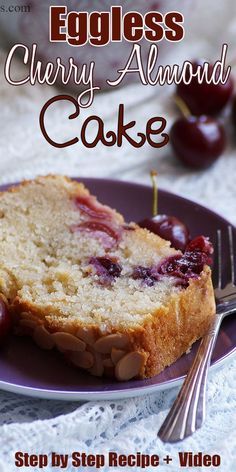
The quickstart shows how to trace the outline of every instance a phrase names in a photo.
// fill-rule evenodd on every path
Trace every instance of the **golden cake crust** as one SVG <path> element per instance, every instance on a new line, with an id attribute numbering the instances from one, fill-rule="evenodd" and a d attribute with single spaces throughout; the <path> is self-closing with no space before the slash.
<path id="1" fill-rule="evenodd" d="M 138 352 L 142 354 L 143 361 L 137 378 L 148 378 L 158 374 L 167 366 L 171 365 L 174 362 L 182 355 L 187 352 L 194 342 L 203 336 L 208 330 L 215 315 L 215 306 L 214 295 L 211 278 L 211 271 L 209 267 L 205 266 L 200 278 L 191 280 L 188 288 L 172 296 L 167 305 L 160 308 L 150 315 L 149 319 L 140 327 L 125 330 L 123 326 L 119 328 L 107 330 L 102 332 L 96 324 L 86 325 L 85 330 L 88 330 L 92 339 L 92 344 L 88 345 L 91 349 L 97 340 L 115 334 L 120 334 L 125 335 L 128 339 L 127 345 L 123 350 L 124 355 L 130 352 Z M 62 320 L 59 315 L 58 321 L 55 316 L 51 320 L 49 316 L 45 318 L 45 313 L 41 313 L 28 303 L 24 303 L 17 297 L 11 307 L 11 311 L 16 315 L 18 319 L 23 315 L 24 319 L 35 321 L 46 328 L 49 333 L 54 333 L 58 332 L 69 333 L 77 337 L 79 329 L 83 329 L 84 325 L 74 321 Z M 81 339 L 85 339 L 82 335 Z"/>

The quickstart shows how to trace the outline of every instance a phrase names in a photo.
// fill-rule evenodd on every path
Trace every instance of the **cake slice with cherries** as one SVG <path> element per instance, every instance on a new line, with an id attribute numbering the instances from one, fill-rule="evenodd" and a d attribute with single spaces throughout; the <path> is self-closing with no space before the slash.
<path id="1" fill-rule="evenodd" d="M 56 348 L 73 364 L 97 376 L 107 375 L 120 380 L 150 377 L 158 373 L 188 350 L 192 343 L 205 334 L 215 313 L 215 305 L 209 265 L 211 246 L 207 239 L 201 237 L 189 243 L 184 254 L 170 247 L 170 243 L 133 223 L 127 224 L 119 213 L 97 201 L 82 184 L 61 176 L 46 176 L 27 182 L 0 194 L 0 292 L 12 315 L 17 333 L 30 335 L 41 348 L 50 350 Z"/>

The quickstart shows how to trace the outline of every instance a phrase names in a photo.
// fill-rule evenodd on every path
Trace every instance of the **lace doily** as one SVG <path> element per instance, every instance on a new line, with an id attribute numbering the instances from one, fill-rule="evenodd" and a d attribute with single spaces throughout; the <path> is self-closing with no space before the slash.
<path id="1" fill-rule="evenodd" d="M 38 453 L 68 453 L 75 451 L 106 453 L 111 450 L 121 453 L 157 453 L 162 457 L 168 453 L 174 458 L 172 464 L 159 467 L 161 471 L 178 470 L 177 451 L 217 453 L 222 455 L 222 465 L 218 470 L 225 472 L 234 472 L 236 460 L 235 453 L 236 359 L 211 373 L 208 384 L 208 413 L 204 427 L 192 437 L 177 445 L 163 445 L 157 437 L 157 432 L 170 406 L 178 392 L 177 388 L 140 398 L 110 402 L 92 402 L 84 404 L 73 402 L 46 401 L 27 398 L 0 391 L 0 471 L 16 471 L 14 464 L 14 454 L 17 450 Z M 41 107 L 49 97 L 58 94 L 56 89 L 35 86 L 10 87 L 3 77 L 3 66 L 7 52 L 2 50 L 0 54 L 0 99 L 1 103 L 0 164 L 0 182 L 5 183 L 33 177 L 38 174 L 59 173 L 77 176 L 109 177 L 149 183 L 149 172 L 151 168 L 158 168 L 160 186 L 209 206 L 236 224 L 236 211 L 235 184 L 236 166 L 235 149 L 232 144 L 213 167 L 203 172 L 191 172 L 182 167 L 174 158 L 169 147 L 161 150 L 154 150 L 147 146 L 138 151 L 125 143 L 121 149 L 98 146 L 93 150 L 78 146 L 61 150 L 51 147 L 43 138 L 38 125 L 38 118 Z M 219 58 L 222 41 L 234 45 L 236 24 L 236 3 L 232 0 L 217 3 L 213 0 L 198 0 L 194 5 L 191 22 L 186 19 L 186 40 L 175 57 L 168 53 L 168 62 L 201 56 Z M 170 88 L 164 87 L 160 90 L 136 84 L 110 93 L 96 96 L 93 107 L 83 113 L 83 118 L 91 114 L 101 115 L 110 129 L 115 129 L 116 124 L 118 104 L 124 102 L 127 120 L 137 119 L 137 130 L 141 130 L 149 118 L 156 115 L 167 117 L 169 127 L 175 115 Z M 63 139 L 68 132 L 67 107 L 64 103 L 60 109 L 49 116 L 50 131 Z M 78 133 L 78 122 L 69 122 L 70 134 Z"/>
<path id="2" fill-rule="evenodd" d="M 0 456 L 7 472 L 15 471 L 13 464 L 15 451 L 25 451 L 29 453 L 48 454 L 55 452 L 62 454 L 67 454 L 74 451 L 97 454 L 106 454 L 110 451 L 115 451 L 120 454 L 128 454 L 139 452 L 152 454 L 156 453 L 162 458 L 168 454 L 173 458 L 173 462 L 167 466 L 163 464 L 157 470 L 166 471 L 170 470 L 178 471 L 178 451 L 190 451 L 196 453 L 200 451 L 211 454 L 220 454 L 222 458 L 222 468 L 218 469 L 224 472 L 233 472 L 236 458 L 234 437 L 236 416 L 235 411 L 236 396 L 235 361 L 222 368 L 210 374 L 208 386 L 208 410 L 207 419 L 201 430 L 197 431 L 195 435 L 176 445 L 164 444 L 157 438 L 157 432 L 178 392 L 177 388 L 143 397 L 119 401 L 106 401 L 81 404 L 73 402 L 65 403 L 54 401 L 35 400 L 10 394 L 0 393 L 0 427 L 1 449 Z M 120 469 L 104 467 L 104 472 Z M 124 470 L 137 470 L 131 467 Z M 49 467 L 43 470 L 54 470 Z M 24 472 L 28 468 L 21 468 Z M 74 467 L 67 470 L 76 470 Z M 147 470 L 155 470 L 154 467 Z"/>

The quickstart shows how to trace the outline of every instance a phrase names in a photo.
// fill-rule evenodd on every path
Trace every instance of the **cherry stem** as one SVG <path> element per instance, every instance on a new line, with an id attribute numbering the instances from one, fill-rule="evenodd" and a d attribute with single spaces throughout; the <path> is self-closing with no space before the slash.
<path id="1" fill-rule="evenodd" d="M 174 100 L 178 108 L 184 116 L 186 118 L 188 118 L 191 114 L 190 110 L 187 106 L 185 102 L 177 95 L 174 95 Z"/>
<path id="2" fill-rule="evenodd" d="M 154 218 L 157 214 L 158 212 L 158 197 L 157 180 L 156 181 L 157 172 L 154 170 L 153 169 L 150 173 L 151 178 L 153 187 L 153 216 Z"/>

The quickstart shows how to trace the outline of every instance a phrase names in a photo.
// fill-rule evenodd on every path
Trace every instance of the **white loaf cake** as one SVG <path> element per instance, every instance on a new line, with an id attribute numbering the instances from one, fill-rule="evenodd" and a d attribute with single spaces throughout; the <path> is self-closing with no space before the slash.
<path id="1" fill-rule="evenodd" d="M 192 343 L 205 333 L 214 315 L 215 308 L 210 269 L 206 263 L 206 257 L 199 252 L 196 265 L 190 251 L 184 255 L 170 247 L 170 243 L 134 224 L 126 224 L 120 214 L 106 206 L 99 204 L 83 185 L 62 176 L 46 176 L 27 182 L 0 194 L 0 293 L 7 302 L 14 319 L 17 333 L 30 335 L 41 348 L 48 349 L 58 348 L 69 361 L 97 376 L 108 375 L 120 380 L 149 377 L 158 373 L 189 349 Z M 187 273 L 183 267 L 190 263 Z"/>

